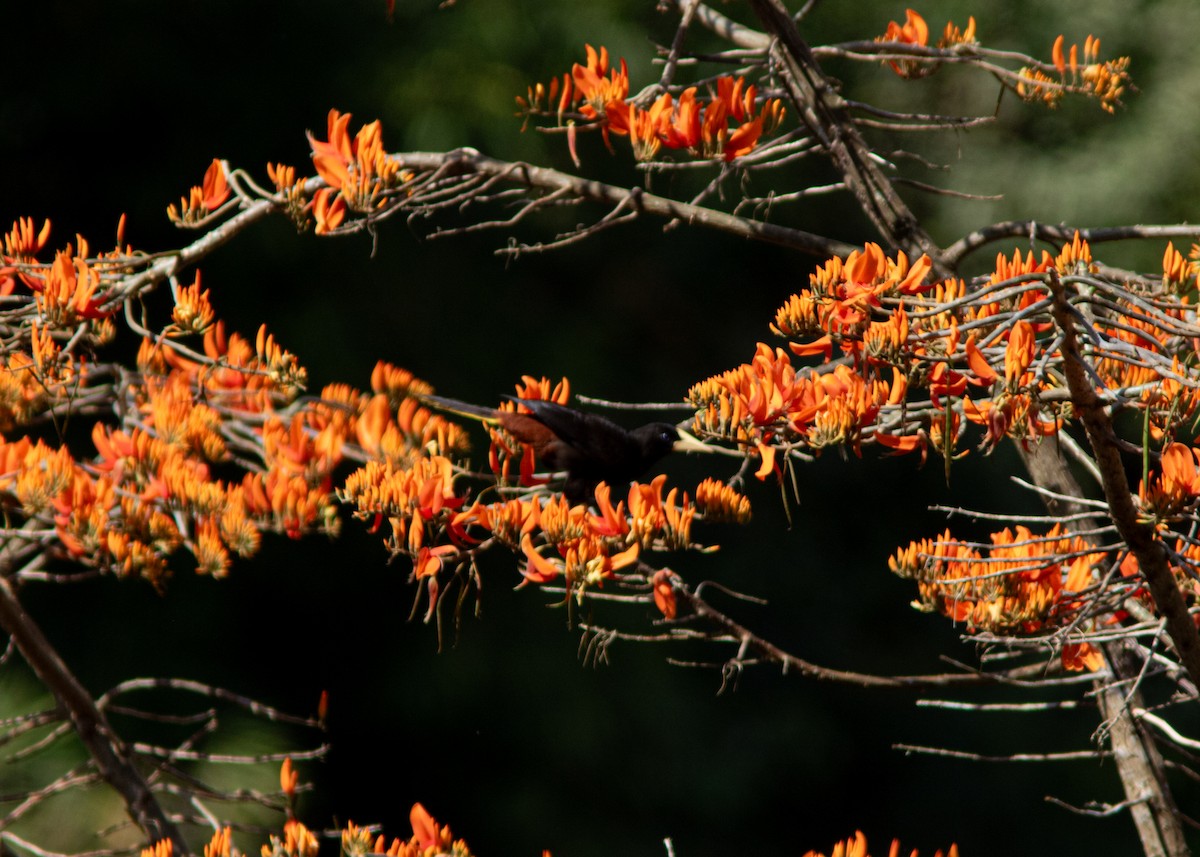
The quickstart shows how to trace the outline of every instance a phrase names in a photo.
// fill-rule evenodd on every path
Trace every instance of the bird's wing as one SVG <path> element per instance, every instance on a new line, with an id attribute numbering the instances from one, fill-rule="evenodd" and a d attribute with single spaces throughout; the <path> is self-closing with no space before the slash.
<path id="1" fill-rule="evenodd" d="M 617 424 L 598 414 L 584 413 L 553 402 L 510 397 L 509 398 L 528 408 L 536 419 L 552 431 L 561 442 L 581 452 L 591 450 L 616 450 L 626 448 L 630 443 L 629 433 Z"/>

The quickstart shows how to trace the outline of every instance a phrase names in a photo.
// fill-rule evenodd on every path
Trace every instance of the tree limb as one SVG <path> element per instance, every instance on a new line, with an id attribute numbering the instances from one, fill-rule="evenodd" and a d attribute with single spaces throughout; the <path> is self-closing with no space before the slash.
<path id="1" fill-rule="evenodd" d="M 23 608 L 7 576 L 0 574 L 0 625 L 12 638 L 23 657 L 66 712 L 77 734 L 94 762 L 99 773 L 121 797 L 131 818 L 144 833 L 148 843 L 167 838 L 172 842 L 175 854 L 182 856 L 190 853 L 187 844 L 156 799 L 144 777 L 132 760 L 126 747 L 97 706 L 90 694 L 70 671 L 39 627 Z"/>

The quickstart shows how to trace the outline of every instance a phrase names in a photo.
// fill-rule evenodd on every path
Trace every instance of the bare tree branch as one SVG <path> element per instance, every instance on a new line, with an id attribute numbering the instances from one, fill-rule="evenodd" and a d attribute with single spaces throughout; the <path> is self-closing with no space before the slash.
<path id="1" fill-rule="evenodd" d="M 11 635 L 23 657 L 65 710 L 100 774 L 122 798 L 129 816 L 151 842 L 169 838 L 178 856 L 190 853 L 186 842 L 158 803 L 145 779 L 131 759 L 129 751 L 98 708 L 90 693 L 81 685 L 19 601 L 6 575 L 0 573 L 0 625 Z"/>

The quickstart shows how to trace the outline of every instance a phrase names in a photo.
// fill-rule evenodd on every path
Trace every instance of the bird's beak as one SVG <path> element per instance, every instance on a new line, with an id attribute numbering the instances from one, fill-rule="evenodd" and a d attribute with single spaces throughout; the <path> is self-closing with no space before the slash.
<path id="1" fill-rule="evenodd" d="M 678 452 L 696 452 L 711 453 L 717 451 L 712 447 L 708 445 L 692 434 L 681 428 L 677 428 L 679 439 L 672 445 L 672 450 Z"/>

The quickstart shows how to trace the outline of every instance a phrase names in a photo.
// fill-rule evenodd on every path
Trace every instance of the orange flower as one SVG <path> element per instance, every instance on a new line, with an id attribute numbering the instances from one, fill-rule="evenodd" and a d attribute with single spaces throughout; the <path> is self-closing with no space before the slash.
<path id="1" fill-rule="evenodd" d="M 283 844 L 284 851 L 291 857 L 316 857 L 319 849 L 319 844 L 314 834 L 301 823 L 294 819 L 289 819 L 284 826 L 285 840 Z"/>
<path id="2" fill-rule="evenodd" d="M 889 22 L 883 41 L 893 41 L 924 46 L 928 43 L 928 27 L 922 16 L 909 7 L 906 11 L 906 20 L 903 26 L 894 21 Z"/>
<path id="3" fill-rule="evenodd" d="M 434 848 L 438 843 L 438 828 L 434 819 L 420 803 L 415 803 L 410 812 L 410 821 L 413 831 L 413 835 L 422 849 Z"/>
<path id="4" fill-rule="evenodd" d="M 751 517 L 751 508 L 749 499 L 721 481 L 706 477 L 696 488 L 696 506 L 706 520 L 713 522 L 731 521 L 741 524 L 748 523 Z"/>
<path id="5" fill-rule="evenodd" d="M 181 198 L 179 207 L 173 204 L 167 206 L 167 215 L 171 221 L 184 225 L 192 226 L 200 223 L 225 202 L 230 193 L 222 164 L 215 158 L 206 171 L 202 185 L 190 187 L 187 197 Z"/>
<path id="6" fill-rule="evenodd" d="M 204 857 L 230 857 L 232 845 L 231 829 L 226 827 L 215 831 L 209 842 L 204 846 Z"/>
<path id="7" fill-rule="evenodd" d="M 1175 249 L 1172 242 L 1168 242 L 1163 258 L 1163 287 L 1176 294 L 1180 294 L 1186 291 L 1188 283 L 1196 276 L 1197 266 L 1196 262 L 1185 259 L 1181 253 Z"/>
<path id="8" fill-rule="evenodd" d="M 659 569 L 653 576 L 652 582 L 654 603 L 666 619 L 671 620 L 677 616 L 677 607 L 674 584 L 676 577 L 669 569 Z"/>
<path id="9" fill-rule="evenodd" d="M 759 442 L 757 448 L 761 461 L 759 468 L 756 470 L 755 475 L 759 480 L 764 480 L 769 476 L 775 473 L 776 469 L 775 459 L 776 455 L 776 448 Z"/>
<path id="10" fill-rule="evenodd" d="M 298 772 L 294 769 L 290 756 L 283 761 L 280 772 L 280 783 L 281 789 L 290 802 L 294 801 L 296 789 L 298 784 Z"/>
<path id="11" fill-rule="evenodd" d="M 383 144 L 381 126 L 378 120 L 362 126 L 352 140 L 348 131 L 351 114 L 343 114 L 332 108 L 327 117 L 327 140 L 319 140 L 310 132 L 308 136 L 313 153 L 313 164 L 319 175 L 331 188 L 336 188 L 347 205 L 356 210 L 380 209 L 386 206 L 387 198 L 382 196 L 383 192 L 408 180 L 410 174 L 402 172 L 398 163 L 389 157 Z"/>
<path id="12" fill-rule="evenodd" d="M 78 252 L 74 253 L 70 245 L 58 252 L 45 278 L 31 276 L 24 278 L 35 294 L 39 311 L 47 321 L 57 326 L 69 327 L 75 325 L 82 319 L 98 319 L 113 315 L 115 307 L 106 311 L 100 309 L 106 299 L 106 295 L 95 295 L 101 284 L 100 274 L 88 259 L 88 243 L 80 238 Z"/>
<path id="13" fill-rule="evenodd" d="M 1088 643 L 1070 643 L 1063 646 L 1061 658 L 1064 669 L 1071 671 L 1096 672 L 1104 667 L 1104 657 L 1100 650 Z"/>
<path id="14" fill-rule="evenodd" d="M 202 184 L 202 192 L 201 203 L 210 213 L 218 208 L 228 199 L 230 192 L 226 179 L 224 168 L 219 159 L 214 159 L 206 171 Z"/>
<path id="15" fill-rule="evenodd" d="M 924 18 L 912 9 L 906 9 L 906 22 L 902 25 L 891 20 L 883 37 L 877 37 L 877 42 L 896 42 L 926 47 L 928 43 L 929 30 Z M 926 76 L 936 70 L 938 66 L 913 59 L 911 60 L 889 60 L 888 63 L 896 74 L 902 77 L 911 79 Z"/>
<path id="16" fill-rule="evenodd" d="M 701 109 L 696 100 L 696 87 L 690 87 L 681 93 L 678 100 L 674 105 L 670 118 L 663 128 L 664 144 L 670 148 L 696 150 L 701 138 Z"/>
<path id="17" fill-rule="evenodd" d="M 1200 492 L 1200 473 L 1197 468 L 1198 455 L 1196 450 L 1179 443 L 1172 443 L 1164 450 L 1160 462 L 1161 474 L 1159 482 L 1164 492 L 1171 496 L 1186 500 Z"/>
<path id="18" fill-rule="evenodd" d="M 1200 493 L 1200 469 L 1197 465 L 1200 458 L 1200 452 L 1181 443 L 1173 442 L 1167 446 L 1160 457 L 1158 474 L 1152 478 L 1149 485 L 1142 483 L 1139 494 L 1143 507 L 1157 518 L 1170 518 L 1191 504 Z"/>
<path id="19" fill-rule="evenodd" d="M 1025 374 L 1035 355 L 1036 344 L 1032 324 L 1023 320 L 1017 322 L 1009 332 L 1005 356 L 1005 380 L 1009 390 L 1014 390 L 1023 383 Z"/>
<path id="20" fill-rule="evenodd" d="M 44 220 L 41 230 L 35 233 L 35 225 L 32 217 L 23 217 L 15 221 L 9 233 L 4 237 L 5 255 L 12 261 L 33 261 L 34 257 L 43 249 L 48 241 L 52 222 Z"/>
<path id="21" fill-rule="evenodd" d="M 741 124 L 725 141 L 722 146 L 723 159 L 727 162 L 749 153 L 755 148 L 763 130 L 763 118 L 756 118 L 748 122 Z"/>
<path id="22" fill-rule="evenodd" d="M 314 231 L 318 235 L 330 233 L 342 224 L 346 216 L 346 205 L 345 200 L 339 192 L 330 187 L 319 190 L 315 196 L 312 205 L 312 210 L 316 223 Z"/>
<path id="23" fill-rule="evenodd" d="M 594 493 L 598 514 L 590 517 L 588 528 L 594 534 L 607 537 L 623 537 L 629 530 L 629 525 L 624 512 L 624 501 L 619 502 L 614 510 L 611 501 L 611 488 L 606 483 L 602 482 L 597 485 Z"/>
<path id="24" fill-rule="evenodd" d="M 972 15 L 965 30 L 961 30 L 953 21 L 948 21 L 938 42 L 938 46 L 944 48 L 960 44 L 969 45 L 977 44 L 975 39 L 976 27 L 976 21 Z"/>
<path id="25" fill-rule="evenodd" d="M 526 532 L 521 541 L 521 548 L 527 560 L 526 567 L 522 572 L 526 579 L 539 584 L 555 580 L 564 571 L 556 563 L 542 556 L 534 547 L 531 536 Z"/>
<path id="26" fill-rule="evenodd" d="M 836 843 L 831 853 L 831 857 L 869 857 L 866 837 L 861 831 L 857 831 L 854 837 L 841 842 Z M 889 857 L 900 857 L 900 840 L 893 839 L 889 851 Z M 944 857 L 958 857 L 957 845 L 952 844 Z M 824 857 L 826 856 L 815 851 L 809 851 L 803 857 Z M 943 857 L 943 852 L 940 850 L 935 853 L 934 857 Z M 911 857 L 918 857 L 918 852 L 914 849 L 911 853 Z"/>
<path id="27" fill-rule="evenodd" d="M 189 286 L 180 286 L 175 295 L 175 305 L 172 315 L 172 321 L 179 331 L 185 333 L 202 333 L 212 325 L 215 315 L 209 300 L 209 290 L 200 290 L 201 275 L 198 270 L 193 284 Z"/>
<path id="28" fill-rule="evenodd" d="M 975 342 L 975 337 L 972 333 L 968 338 L 965 347 L 968 363 L 978 382 L 982 384 L 992 384 L 998 379 L 998 375 L 983 356 Z"/>
<path id="29" fill-rule="evenodd" d="M 924 457 L 925 439 L 919 435 L 896 436 L 877 430 L 872 437 L 879 444 L 895 451 L 896 454 L 907 454 L 921 449 Z"/>
<path id="30" fill-rule="evenodd" d="M 587 58 L 587 65 L 573 64 L 571 74 L 577 97 L 585 102 L 579 110 L 588 119 L 604 119 L 610 105 L 623 103 L 629 92 L 628 70 L 624 59 L 620 59 L 620 70 L 610 69 L 608 51 L 603 45 L 598 52 L 588 43 L 585 47 Z"/>
<path id="31" fill-rule="evenodd" d="M 629 104 L 625 120 L 635 158 L 640 161 L 649 161 L 655 157 L 662 146 L 664 130 L 669 125 L 672 97 L 668 92 L 655 101 L 648 110 L 643 110 Z M 614 130 L 618 126 L 614 123 Z"/>

